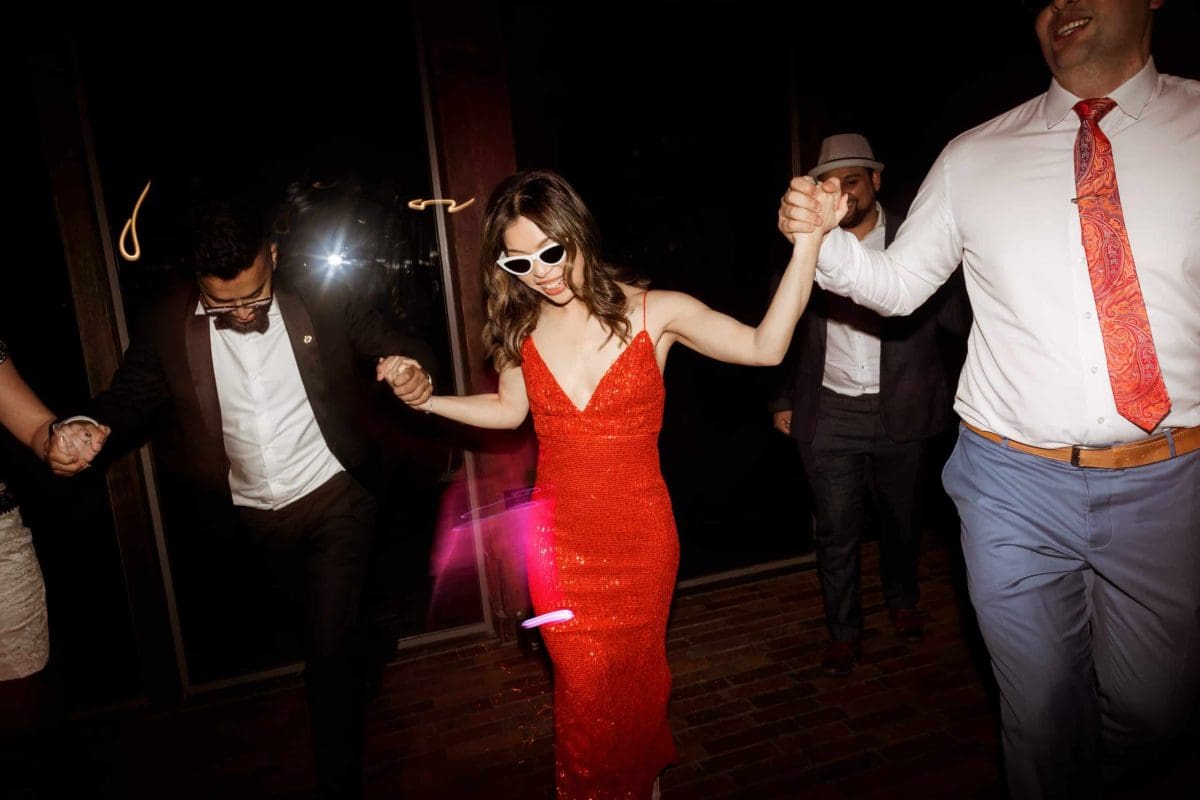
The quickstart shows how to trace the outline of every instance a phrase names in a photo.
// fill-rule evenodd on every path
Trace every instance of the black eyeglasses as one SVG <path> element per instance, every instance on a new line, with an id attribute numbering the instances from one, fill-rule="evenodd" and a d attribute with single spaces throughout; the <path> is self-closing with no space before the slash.
<path id="1" fill-rule="evenodd" d="M 273 301 L 273 295 L 267 297 L 230 305 L 210 306 L 205 298 L 203 312 L 209 316 L 218 316 L 235 312 L 239 310 L 254 310 L 269 307 Z"/>
<path id="2" fill-rule="evenodd" d="M 529 274 L 532 270 L 534 260 L 539 261 L 547 266 L 556 266 L 564 261 L 566 254 L 566 248 L 562 245 L 555 243 L 551 243 L 529 256 L 507 256 L 496 259 L 497 265 L 511 274 L 521 276 Z"/>

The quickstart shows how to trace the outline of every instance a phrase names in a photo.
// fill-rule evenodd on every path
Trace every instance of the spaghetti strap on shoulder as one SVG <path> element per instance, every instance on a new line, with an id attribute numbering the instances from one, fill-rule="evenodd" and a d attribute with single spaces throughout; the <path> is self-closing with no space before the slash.
<path id="1" fill-rule="evenodd" d="M 647 327 L 647 323 L 646 304 L 649 291 L 648 289 L 643 292 L 643 331 L 645 331 Z"/>

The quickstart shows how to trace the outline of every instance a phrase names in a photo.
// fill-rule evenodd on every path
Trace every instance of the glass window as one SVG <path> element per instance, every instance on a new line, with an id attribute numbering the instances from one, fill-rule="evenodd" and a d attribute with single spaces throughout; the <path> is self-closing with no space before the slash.
<path id="1" fill-rule="evenodd" d="M 287 195 L 291 212 L 279 216 L 280 272 L 318 273 L 321 280 L 343 282 L 399 327 L 425 341 L 438 356 L 440 382 L 454 384 L 442 259 L 433 213 L 410 209 L 407 201 L 433 196 L 423 101 L 412 28 L 393 24 L 375 32 L 363 25 L 346 37 L 332 26 L 319 37 L 302 40 L 231 28 L 194 31 L 190 36 L 129 41 L 83 40 L 79 47 L 80 70 L 112 245 L 133 249 L 133 239 L 120 233 L 148 181 L 151 187 L 137 213 L 138 260 L 117 259 L 125 313 L 131 324 L 163 290 L 186 279 L 183 222 L 187 208 L 205 195 L 236 189 L 267 198 Z M 178 626 L 188 671 L 187 682 L 194 686 L 226 681 L 294 662 L 301 652 L 298 620 L 265 575 L 255 551 L 238 533 L 227 508 L 198 508 L 196 487 L 187 477 L 169 473 L 157 457 L 155 475 Z M 431 419 L 404 408 L 374 377 L 372 364 L 363 362 L 362 376 L 371 425 L 384 452 L 390 489 L 381 493 L 381 529 L 375 556 L 384 579 L 369 585 L 389 611 L 387 621 L 399 638 L 481 622 L 484 614 L 473 541 L 451 570 L 435 577 L 429 569 L 442 498 L 461 464 L 461 450 Z M 154 453 L 178 439 L 178 419 L 154 420 Z"/>

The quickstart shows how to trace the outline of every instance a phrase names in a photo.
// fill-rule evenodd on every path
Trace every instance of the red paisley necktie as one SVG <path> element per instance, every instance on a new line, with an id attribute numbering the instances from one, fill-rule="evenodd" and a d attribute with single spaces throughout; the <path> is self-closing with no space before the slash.
<path id="1" fill-rule="evenodd" d="M 1111 142 L 1099 127 L 1099 120 L 1117 104 L 1110 98 L 1082 100 L 1073 107 L 1081 120 L 1074 151 L 1078 206 L 1084 248 L 1106 355 L 1107 366 L 1117 410 L 1123 416 L 1147 432 L 1152 431 L 1165 416 L 1171 405 L 1159 364 L 1124 220 L 1117 182 Z"/>

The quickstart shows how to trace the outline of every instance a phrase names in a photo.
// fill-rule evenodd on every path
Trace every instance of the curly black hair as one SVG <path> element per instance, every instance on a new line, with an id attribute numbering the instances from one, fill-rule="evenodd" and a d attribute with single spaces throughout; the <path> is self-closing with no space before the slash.
<path id="1" fill-rule="evenodd" d="M 268 221 L 268 214 L 261 208 L 243 201 L 222 199 L 209 201 L 192 211 L 190 227 L 192 268 L 197 277 L 211 276 L 224 280 L 231 280 L 251 266 L 260 253 L 267 249 L 273 237 Z"/>

